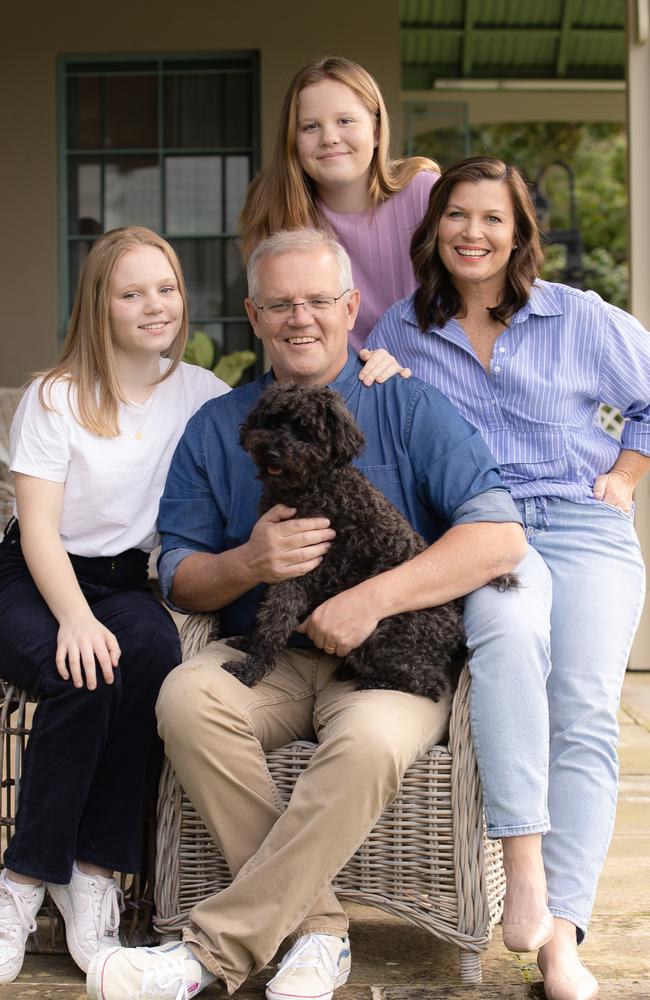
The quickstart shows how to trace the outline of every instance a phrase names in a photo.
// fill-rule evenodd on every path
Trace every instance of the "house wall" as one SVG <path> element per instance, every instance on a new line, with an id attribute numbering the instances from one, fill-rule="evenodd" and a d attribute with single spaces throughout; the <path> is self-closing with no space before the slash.
<path id="1" fill-rule="evenodd" d="M 330 0 L 326 6 L 295 0 L 249 0 L 239 5 L 221 0 L 186 0 L 182 3 L 114 0 L 107 4 L 86 0 L 4 0 L 0 36 L 0 134 L 4 151 L 0 157 L 0 214 L 3 230 L 0 246 L 0 385 L 19 385 L 30 371 L 52 364 L 59 346 L 58 301 L 57 59 L 58 55 L 135 53 L 218 52 L 233 50 L 258 50 L 260 54 L 260 98 L 262 155 L 266 161 L 272 148 L 281 101 L 289 81 L 302 64 L 325 54 L 342 54 L 358 61 L 376 75 L 397 125 L 400 111 L 400 48 L 398 0 L 373 0 L 372 4 Z"/>

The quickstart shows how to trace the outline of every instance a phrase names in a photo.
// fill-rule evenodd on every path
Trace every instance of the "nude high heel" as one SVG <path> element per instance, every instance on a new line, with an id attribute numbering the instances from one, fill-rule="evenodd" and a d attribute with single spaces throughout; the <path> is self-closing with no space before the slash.
<path id="1" fill-rule="evenodd" d="M 581 961 L 582 973 L 576 977 L 570 977 L 561 975 L 551 976 L 546 976 L 538 959 L 537 963 L 544 980 L 544 990 L 547 1000 L 596 1000 L 599 992 L 599 983 Z"/>
<path id="2" fill-rule="evenodd" d="M 539 921 L 502 922 L 502 931 L 503 943 L 508 950 L 514 952 L 520 952 L 537 951 L 553 938 L 555 931 L 554 918 L 548 910 Z"/>

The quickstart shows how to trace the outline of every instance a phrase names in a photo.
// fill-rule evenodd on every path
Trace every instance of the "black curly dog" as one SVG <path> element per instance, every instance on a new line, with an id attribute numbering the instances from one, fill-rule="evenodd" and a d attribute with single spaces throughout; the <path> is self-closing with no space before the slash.
<path id="1" fill-rule="evenodd" d="M 320 564 L 310 573 L 269 586 L 259 606 L 254 630 L 250 639 L 230 639 L 230 644 L 249 653 L 245 660 L 226 661 L 224 667 L 246 685 L 253 686 L 273 669 L 277 652 L 286 645 L 293 631 L 313 610 L 329 598 L 410 559 L 428 547 L 424 539 L 415 532 L 395 507 L 350 462 L 361 452 L 366 440 L 338 394 L 326 387 L 272 386 L 265 391 L 241 427 L 240 442 L 256 463 L 264 489 L 258 510 L 262 515 L 277 503 L 296 508 L 298 517 L 327 517 L 337 534 Z M 415 693 L 439 701 L 454 685 L 465 656 L 461 599 L 425 610 L 405 612 L 380 620 L 374 632 L 360 645 L 343 658 L 335 674 L 339 679 L 355 678 L 358 689 L 385 688 Z M 515 577 L 505 576 L 492 581 L 501 588 L 516 586 Z"/>

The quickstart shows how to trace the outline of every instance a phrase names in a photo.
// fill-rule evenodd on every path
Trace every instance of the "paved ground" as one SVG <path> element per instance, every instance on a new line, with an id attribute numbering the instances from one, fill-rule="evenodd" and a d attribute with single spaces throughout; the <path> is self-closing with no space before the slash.
<path id="1" fill-rule="evenodd" d="M 621 713 L 621 782 L 616 830 L 599 890 L 591 932 L 583 947 L 583 958 L 601 982 L 600 1000 L 648 1000 L 650 996 L 650 673 L 631 673 L 626 676 Z M 350 905 L 354 966 L 350 984 L 336 993 L 336 1000 L 475 1000 L 543 1000 L 539 974 L 529 956 L 512 955 L 503 948 L 499 928 L 484 960 L 484 985 L 477 987 L 460 987 L 456 951 L 422 931 L 378 911 Z M 66 956 L 29 956 L 18 982 L 0 988 L 0 1000 L 25 1000 L 29 997 L 47 1000 L 79 1000 L 86 995 L 83 976 Z M 261 1000 L 266 977 L 263 973 L 237 993 L 238 1000 Z M 224 993 L 216 986 L 201 994 L 208 1000 L 223 1000 Z"/>

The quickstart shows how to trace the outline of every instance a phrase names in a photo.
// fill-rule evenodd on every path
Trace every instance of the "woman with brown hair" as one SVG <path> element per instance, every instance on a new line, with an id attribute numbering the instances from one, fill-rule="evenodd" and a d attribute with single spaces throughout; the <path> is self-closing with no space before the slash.
<path id="1" fill-rule="evenodd" d="M 26 752 L 15 829 L 0 877 L 0 983 L 13 982 L 22 967 L 26 942 L 47 889 L 64 917 L 69 951 L 84 972 L 95 953 L 117 941 L 120 906 L 113 870 L 132 873 L 140 869 L 144 802 L 154 791 L 163 750 L 156 731 L 154 706 L 162 680 L 181 661 L 177 627 L 148 586 L 148 555 L 157 543 L 158 504 L 174 448 L 190 416 L 207 400 L 228 390 L 211 372 L 181 362 L 188 331 L 186 296 L 180 265 L 172 247 L 149 229 L 133 228 L 109 231 L 93 245 L 82 272 L 62 356 L 57 365 L 30 384 L 20 403 L 11 428 L 11 468 L 15 475 L 17 518 L 9 522 L 0 549 L 0 633 L 3 677 L 39 696 Z"/>
<path id="2" fill-rule="evenodd" d="M 393 306 L 376 326 L 367 346 L 383 346 L 412 366 L 415 374 L 437 386 L 483 435 L 520 510 L 531 550 L 522 579 L 522 596 L 531 595 L 530 618 L 501 614 L 489 621 L 481 589 L 466 599 L 465 621 L 472 677 L 472 730 L 483 785 L 489 836 L 502 838 L 507 882 L 503 941 L 514 950 L 536 950 L 548 1000 L 593 1000 L 599 984 L 578 958 L 577 946 L 586 932 L 614 821 L 617 777 L 617 711 L 622 680 L 644 599 L 644 568 L 633 524 L 633 489 L 650 466 L 650 337 L 635 319 L 594 294 L 538 278 L 542 255 L 533 202 L 519 171 L 491 157 L 474 157 L 450 167 L 435 187 L 427 214 L 414 235 L 411 251 L 419 286 L 413 296 Z M 625 420 L 621 443 L 603 432 L 596 415 L 601 401 L 617 406 Z M 539 581 L 551 572 L 550 643 Z"/>
<path id="3" fill-rule="evenodd" d="M 258 243 L 276 231 L 314 226 L 328 230 L 344 246 L 351 258 L 354 280 L 362 295 L 359 315 L 349 341 L 357 352 L 380 315 L 392 304 L 414 290 L 416 283 L 409 256 L 410 240 L 427 207 L 430 192 L 438 177 L 436 163 L 423 157 L 389 160 L 389 120 L 378 84 L 362 66 L 342 57 L 328 57 L 303 67 L 294 78 L 285 97 L 272 161 L 252 180 L 239 223 L 245 261 Z"/>

